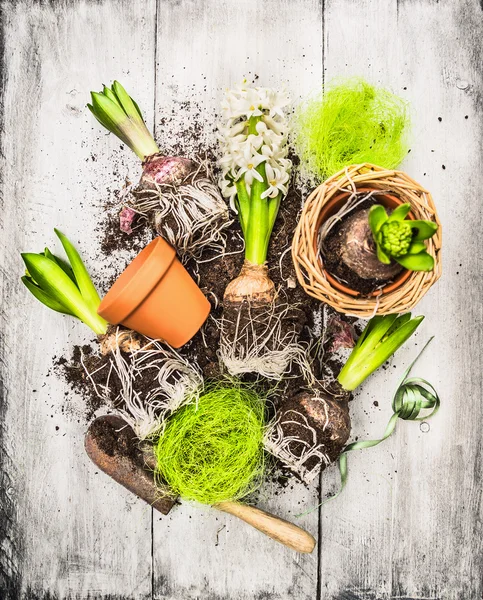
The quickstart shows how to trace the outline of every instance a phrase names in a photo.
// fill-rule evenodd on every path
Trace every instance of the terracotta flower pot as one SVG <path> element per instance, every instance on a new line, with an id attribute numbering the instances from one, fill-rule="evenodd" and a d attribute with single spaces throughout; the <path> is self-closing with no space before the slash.
<path id="1" fill-rule="evenodd" d="M 343 206 L 351 194 L 348 191 L 337 194 L 326 203 L 320 212 L 317 223 L 316 230 L 318 232 L 322 224 L 330 217 L 338 212 Z M 388 293 L 393 291 L 402 285 L 411 276 L 411 271 L 404 269 L 394 280 L 394 281 L 380 289 L 368 294 L 369 297 L 377 296 L 383 293 Z M 333 287 L 347 294 L 355 297 L 361 295 L 359 292 L 348 287 L 341 283 L 328 272 L 323 266 L 322 261 L 320 261 L 324 272 L 327 279 Z M 377 202 L 387 208 L 394 209 L 403 203 L 400 199 L 393 195 L 388 193 L 377 193 Z M 358 188 L 357 193 L 368 193 L 374 190 L 372 188 Z M 415 220 L 411 212 L 406 217 L 411 220 Z M 314 248 L 317 249 L 317 235 L 314 241 Z"/>
<path id="2" fill-rule="evenodd" d="M 157 237 L 133 260 L 116 281 L 100 304 L 98 314 L 114 325 L 121 324 L 151 338 L 162 339 L 175 348 L 179 348 L 190 340 L 200 328 L 209 315 L 211 305 L 177 258 L 175 251 L 163 238 Z"/>

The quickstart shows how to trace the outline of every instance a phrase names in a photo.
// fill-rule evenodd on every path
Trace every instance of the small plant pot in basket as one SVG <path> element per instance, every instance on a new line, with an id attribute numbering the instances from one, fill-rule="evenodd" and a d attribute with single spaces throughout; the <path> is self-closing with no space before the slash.
<path id="1" fill-rule="evenodd" d="M 336 174 L 314 190 L 305 203 L 293 240 L 292 255 L 299 282 L 308 294 L 328 304 L 340 312 L 360 317 L 403 312 L 411 310 L 441 275 L 441 227 L 431 194 L 404 173 L 367 164 L 350 166 Z M 406 262 L 402 257 L 389 260 L 382 252 L 387 264 L 380 261 L 380 250 L 371 234 L 369 214 L 375 204 L 384 207 L 383 214 L 390 216 L 395 211 L 393 219 L 406 207 L 405 227 L 416 234 L 418 230 L 410 227 L 411 221 L 432 227 L 433 233 L 411 247 L 422 250 L 431 266 L 431 270 L 410 270 L 401 265 Z"/>

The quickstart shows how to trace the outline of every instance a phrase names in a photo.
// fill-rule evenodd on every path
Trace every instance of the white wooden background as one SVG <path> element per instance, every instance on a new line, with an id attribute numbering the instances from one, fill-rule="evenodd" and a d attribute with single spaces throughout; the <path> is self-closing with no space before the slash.
<path id="1" fill-rule="evenodd" d="M 482 237 L 482 1 L 471 0 L 3 0 L 2 19 L 1 256 L 1 358 L 3 399 L 0 408 L 0 599 L 205 600 L 481 600 L 483 592 L 482 479 Z M 416 369 L 439 388 L 444 406 L 428 427 L 399 422 L 396 434 L 382 446 L 351 455 L 349 484 L 342 497 L 299 521 L 319 538 L 313 556 L 297 556 L 227 516 L 184 504 L 163 519 L 95 469 L 83 451 L 84 420 L 75 420 L 75 398 L 70 416 L 62 414 L 64 384 L 48 374 L 53 358 L 88 337 L 84 328 L 41 307 L 22 288 L 20 251 L 39 250 L 53 242 L 55 225 L 77 242 L 98 280 L 105 274 L 94 224 L 126 177 L 136 180 L 140 165 L 112 136 L 103 135 L 85 107 L 89 91 L 118 77 L 135 96 L 164 148 L 175 142 L 176 130 L 197 119 L 211 128 L 221 89 L 245 76 L 257 75 L 261 84 L 287 86 L 296 100 L 336 75 L 362 75 L 409 99 L 413 108 L 412 150 L 403 167 L 433 191 L 444 227 L 444 276 L 416 310 L 427 317 L 414 340 L 419 345 L 432 334 L 437 338 Z M 392 368 L 372 376 L 352 403 L 353 433 L 361 438 L 381 435 L 390 414 L 390 398 L 396 382 L 417 350 L 412 340 L 398 355 Z M 296 486 L 277 496 L 267 491 L 263 506 L 287 518 L 315 504 L 318 494 Z M 322 477 L 322 493 L 333 491 L 338 476 L 333 468 Z"/>

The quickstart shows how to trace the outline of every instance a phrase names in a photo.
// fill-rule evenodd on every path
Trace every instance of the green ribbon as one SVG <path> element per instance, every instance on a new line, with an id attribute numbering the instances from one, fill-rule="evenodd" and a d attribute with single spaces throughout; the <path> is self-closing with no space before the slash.
<path id="1" fill-rule="evenodd" d="M 341 485 L 337 492 L 312 509 L 297 516 L 303 516 L 318 508 L 327 502 L 336 498 L 341 494 L 347 482 L 348 475 L 347 454 L 351 451 L 376 446 L 385 440 L 394 432 L 398 419 L 417 421 L 426 420 L 436 414 L 440 406 L 440 398 L 434 387 L 427 380 L 416 377 L 407 378 L 413 367 L 433 338 L 432 336 L 406 370 L 397 388 L 392 401 L 393 414 L 390 419 L 383 435 L 380 439 L 355 442 L 347 445 L 339 458 L 339 467 L 341 478 Z M 419 416 L 422 410 L 430 410 L 429 414 Z"/>

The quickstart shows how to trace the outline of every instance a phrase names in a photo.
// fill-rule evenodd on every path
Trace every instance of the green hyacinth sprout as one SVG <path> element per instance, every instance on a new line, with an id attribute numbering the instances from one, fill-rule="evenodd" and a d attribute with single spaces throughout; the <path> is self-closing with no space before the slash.
<path id="1" fill-rule="evenodd" d="M 91 92 L 91 104 L 86 105 L 99 122 L 108 130 L 115 135 L 134 151 L 142 161 L 147 157 L 158 153 L 159 149 L 145 124 L 139 107 L 118 81 L 114 81 L 111 88 L 104 85 L 102 92 Z"/>
<path id="2" fill-rule="evenodd" d="M 405 220 L 411 208 L 408 202 L 397 207 L 389 216 L 383 206 L 379 205 L 372 206 L 369 213 L 369 223 L 376 246 L 378 260 L 385 264 L 390 264 L 392 258 L 406 269 L 414 271 L 431 271 L 434 267 L 434 258 L 427 252 L 424 240 L 431 238 L 436 232 L 438 228 L 437 224 L 431 221 L 423 220 Z"/>
<path id="3" fill-rule="evenodd" d="M 348 391 L 353 391 L 372 373 L 394 354 L 416 330 L 424 318 L 422 315 L 411 319 L 411 313 L 399 315 L 393 314 L 373 317 L 368 323 L 363 331 L 338 377 L 338 381 L 343 388 Z"/>
<path id="4" fill-rule="evenodd" d="M 107 332 L 108 323 L 96 313 L 100 303 L 100 297 L 79 254 L 68 238 L 55 228 L 56 234 L 60 240 L 68 257 L 69 263 L 62 259 L 52 254 L 47 247 L 42 253 L 25 253 L 21 255 L 27 270 L 21 280 L 30 292 L 41 302 L 49 308 L 58 312 L 76 317 L 90 327 L 95 334 L 101 335 Z"/>

